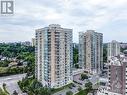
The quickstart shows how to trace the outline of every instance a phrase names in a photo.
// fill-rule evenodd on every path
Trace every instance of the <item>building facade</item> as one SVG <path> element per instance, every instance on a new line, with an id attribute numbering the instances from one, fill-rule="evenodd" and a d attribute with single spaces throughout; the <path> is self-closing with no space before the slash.
<path id="1" fill-rule="evenodd" d="M 120 47 L 123 48 L 127 48 L 127 43 L 120 43 Z"/>
<path id="2" fill-rule="evenodd" d="M 24 42 L 20 42 L 21 45 L 27 46 L 31 46 L 31 42 L 30 41 L 26 41 Z"/>
<path id="3" fill-rule="evenodd" d="M 32 40 L 31 45 L 34 46 L 35 46 L 35 38 L 32 38 L 31 42 Z"/>
<path id="4" fill-rule="evenodd" d="M 108 86 L 108 90 L 110 94 L 107 95 L 127 95 L 127 57 L 126 57 L 123 55 L 119 55 L 115 57 L 111 57 L 109 61 L 108 76 L 108 81 L 109 79 Z"/>
<path id="5" fill-rule="evenodd" d="M 47 27 L 39 29 L 36 30 L 36 37 L 35 54 L 35 65 L 36 63 L 35 70 L 35 75 L 38 81 L 39 81 L 45 86 L 47 86 L 53 88 L 58 88 L 63 86 L 71 82 L 72 82 L 72 70 L 73 58 L 73 54 L 72 37 L 72 29 L 61 28 L 61 26 L 57 24 L 52 24 Z"/>
<path id="6" fill-rule="evenodd" d="M 107 50 L 108 48 L 107 52 L 108 50 L 107 56 L 107 60 L 109 60 L 112 56 L 116 56 L 120 54 L 120 46 L 119 42 L 118 42 L 114 40 L 112 42 L 108 43 L 108 47 Z"/>
<path id="7" fill-rule="evenodd" d="M 74 48 L 77 49 L 79 48 L 79 44 L 77 43 L 73 43 L 73 50 Z"/>
<path id="8" fill-rule="evenodd" d="M 103 35 L 102 33 L 98 33 L 93 30 L 86 30 L 88 31 L 84 33 L 82 32 L 79 33 L 79 62 L 80 66 L 84 68 L 84 69 L 90 73 L 100 73 L 103 68 Z"/>

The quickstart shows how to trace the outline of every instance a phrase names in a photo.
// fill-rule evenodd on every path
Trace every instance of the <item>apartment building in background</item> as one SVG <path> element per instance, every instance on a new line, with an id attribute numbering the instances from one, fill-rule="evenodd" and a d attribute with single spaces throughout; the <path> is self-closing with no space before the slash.
<path id="1" fill-rule="evenodd" d="M 120 46 L 122 48 L 127 48 L 127 43 L 122 43 L 121 41 Z"/>
<path id="2" fill-rule="evenodd" d="M 108 81 L 109 79 L 108 86 L 108 95 L 127 95 L 127 57 L 126 57 L 123 55 L 117 55 L 119 56 L 111 57 L 109 61 L 108 76 Z"/>
<path id="3" fill-rule="evenodd" d="M 31 42 L 32 40 L 31 45 L 34 46 L 35 46 L 35 38 L 32 38 Z"/>
<path id="4" fill-rule="evenodd" d="M 36 36 L 35 55 L 35 65 L 36 63 L 35 70 L 35 75 L 38 81 L 39 81 L 44 85 L 53 88 L 58 88 L 63 86 L 72 82 L 72 72 L 73 56 L 73 52 L 72 35 L 72 29 L 62 28 L 60 25 L 56 24 L 52 24 L 47 27 L 46 27 L 39 29 L 36 30 Z"/>
<path id="5" fill-rule="evenodd" d="M 31 46 L 31 42 L 29 41 L 23 41 L 25 42 L 20 42 L 21 45 L 27 46 Z"/>
<path id="6" fill-rule="evenodd" d="M 73 43 L 73 49 L 78 49 L 79 48 L 79 44 L 77 43 Z"/>
<path id="7" fill-rule="evenodd" d="M 82 68 L 90 73 L 94 74 L 94 73 L 98 74 L 102 72 L 101 71 L 103 68 L 103 35 L 102 33 L 98 33 L 93 30 L 86 30 L 88 31 L 84 33 L 82 32 L 79 33 L 79 63 L 81 67 L 84 67 Z"/>
<path id="8" fill-rule="evenodd" d="M 114 40 L 112 42 L 108 43 L 108 45 L 107 52 L 108 50 L 107 56 L 107 60 L 109 60 L 112 56 L 116 56 L 120 54 L 120 43 Z"/>

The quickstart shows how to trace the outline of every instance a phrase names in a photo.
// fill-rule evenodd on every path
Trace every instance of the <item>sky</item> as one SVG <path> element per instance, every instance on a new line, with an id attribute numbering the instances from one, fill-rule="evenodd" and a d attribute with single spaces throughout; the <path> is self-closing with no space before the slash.
<path id="1" fill-rule="evenodd" d="M 109 42 L 112 40 L 116 40 L 120 42 L 127 42 L 127 0 L 14 0 L 14 14 L 12 15 L 0 15 L 0 42 L 8 42 L 27 41 L 31 41 L 31 40 L 35 35 L 35 29 L 46 27 L 50 24 L 59 24 L 64 28 L 68 28 L 73 29 L 73 41 L 77 43 L 78 41 L 78 33 L 82 31 L 82 32 L 86 32 L 86 30 L 94 30 L 97 32 L 103 33 L 103 41 L 105 42 Z"/>

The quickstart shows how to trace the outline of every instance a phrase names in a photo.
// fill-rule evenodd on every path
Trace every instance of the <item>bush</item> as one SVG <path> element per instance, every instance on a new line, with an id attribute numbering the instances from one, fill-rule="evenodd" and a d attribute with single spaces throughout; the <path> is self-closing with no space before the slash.
<path id="1" fill-rule="evenodd" d="M 72 91 L 68 91 L 67 93 L 66 91 L 66 95 L 73 95 L 73 92 Z"/>
<path id="2" fill-rule="evenodd" d="M 76 87 L 77 86 L 73 83 L 72 82 L 72 87 Z"/>
<path id="3" fill-rule="evenodd" d="M 3 83 L 3 87 L 7 86 L 5 85 L 7 84 Z"/>
<path id="4" fill-rule="evenodd" d="M 79 64 L 75 64 L 75 68 L 79 69 L 77 68 L 79 68 Z"/>
<path id="5" fill-rule="evenodd" d="M 83 90 L 82 89 L 79 85 L 78 90 L 79 91 Z"/>
<path id="6" fill-rule="evenodd" d="M 13 93 L 13 95 L 18 95 L 17 91 L 15 90 Z"/>

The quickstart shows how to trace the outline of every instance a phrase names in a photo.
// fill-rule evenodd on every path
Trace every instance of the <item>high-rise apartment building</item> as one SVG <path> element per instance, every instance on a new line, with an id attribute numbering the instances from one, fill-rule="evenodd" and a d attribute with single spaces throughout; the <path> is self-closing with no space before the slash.
<path id="1" fill-rule="evenodd" d="M 79 33 L 79 62 L 80 66 L 84 68 L 84 69 L 90 73 L 100 73 L 103 68 L 103 35 L 102 33 L 98 33 L 93 30 L 86 30 L 88 31 L 84 33 L 82 32 Z"/>
<path id="2" fill-rule="evenodd" d="M 72 37 L 72 29 L 63 28 L 62 29 L 60 25 L 56 24 L 52 24 L 47 27 L 39 29 L 36 30 L 36 37 L 35 54 L 35 65 L 36 63 L 35 71 L 35 75 L 38 81 L 40 81 L 42 84 L 52 88 L 58 88 L 63 86 L 71 82 L 72 82 L 72 70 L 73 58 L 73 54 Z"/>
<path id="3" fill-rule="evenodd" d="M 116 56 L 120 54 L 120 43 L 114 40 L 112 42 L 108 43 L 108 48 L 107 52 L 108 50 L 107 56 L 107 60 L 109 60 L 112 56 Z"/>
<path id="4" fill-rule="evenodd" d="M 108 81 L 109 79 L 108 86 L 108 95 L 127 95 L 127 57 L 126 57 L 123 55 L 117 55 L 119 56 L 111 57 L 109 61 L 108 76 Z"/>

